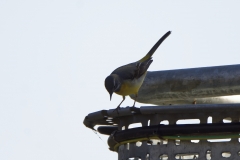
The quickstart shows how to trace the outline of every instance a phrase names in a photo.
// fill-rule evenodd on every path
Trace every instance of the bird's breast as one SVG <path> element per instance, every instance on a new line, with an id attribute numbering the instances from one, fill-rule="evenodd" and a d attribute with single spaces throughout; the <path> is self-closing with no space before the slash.
<path id="1" fill-rule="evenodd" d="M 114 93 L 125 96 L 127 95 L 136 94 L 138 93 L 138 91 L 140 88 L 143 82 L 146 75 L 146 74 L 145 72 L 142 76 L 136 79 L 136 78 L 132 80 L 128 79 L 129 80 L 125 80 L 122 82 L 120 90 L 117 92 Z"/>

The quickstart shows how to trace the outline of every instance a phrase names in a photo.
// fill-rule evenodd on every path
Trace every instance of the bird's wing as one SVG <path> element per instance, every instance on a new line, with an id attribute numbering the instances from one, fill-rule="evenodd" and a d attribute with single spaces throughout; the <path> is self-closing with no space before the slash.
<path id="1" fill-rule="evenodd" d="M 120 76 L 121 78 L 126 79 L 132 79 L 141 77 L 147 70 L 152 62 L 153 61 L 151 56 L 153 55 L 153 54 L 164 40 L 171 34 L 171 31 L 169 31 L 163 35 L 151 49 L 143 58 L 138 61 L 137 62 L 128 64 L 120 67 L 114 70 L 111 74 L 116 74 Z"/>
<path id="2" fill-rule="evenodd" d="M 116 74 L 120 76 L 121 78 L 126 79 L 132 79 L 141 77 L 147 70 L 152 62 L 153 60 L 150 58 L 148 59 L 143 62 L 136 62 L 125 65 L 118 68 L 114 70 L 111 74 Z"/>

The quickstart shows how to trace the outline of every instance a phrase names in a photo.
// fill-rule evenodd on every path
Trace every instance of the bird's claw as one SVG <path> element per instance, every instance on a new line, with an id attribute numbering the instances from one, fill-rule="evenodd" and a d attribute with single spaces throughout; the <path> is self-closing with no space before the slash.
<path id="1" fill-rule="evenodd" d="M 116 106 L 118 107 L 112 111 L 115 112 L 116 111 L 119 116 L 119 114 L 118 110 L 120 110 L 120 106 Z"/>

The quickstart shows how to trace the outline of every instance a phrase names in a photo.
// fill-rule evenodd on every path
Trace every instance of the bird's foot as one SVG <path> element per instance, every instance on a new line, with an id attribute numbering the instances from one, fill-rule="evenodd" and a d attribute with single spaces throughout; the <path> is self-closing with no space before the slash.
<path id="1" fill-rule="evenodd" d="M 135 107 L 135 105 L 131 106 L 133 107 L 130 107 L 131 112 L 134 113 L 140 113 L 140 108 Z"/>
<path id="2" fill-rule="evenodd" d="M 118 110 L 120 110 L 120 106 L 121 105 L 117 106 L 117 108 L 112 111 L 115 112 L 116 111 L 119 116 L 119 114 Z"/>
<path id="3" fill-rule="evenodd" d="M 133 109 L 137 108 L 135 106 L 135 104 L 129 108 Z"/>

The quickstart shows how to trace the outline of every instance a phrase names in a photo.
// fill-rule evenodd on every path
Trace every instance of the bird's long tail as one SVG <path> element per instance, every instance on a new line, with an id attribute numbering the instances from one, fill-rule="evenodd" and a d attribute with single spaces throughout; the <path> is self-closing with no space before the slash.
<path id="1" fill-rule="evenodd" d="M 143 58 L 139 60 L 139 62 L 143 62 L 151 58 L 154 53 L 160 45 L 171 33 L 171 31 L 169 31 L 163 35 L 151 49 Z"/>

